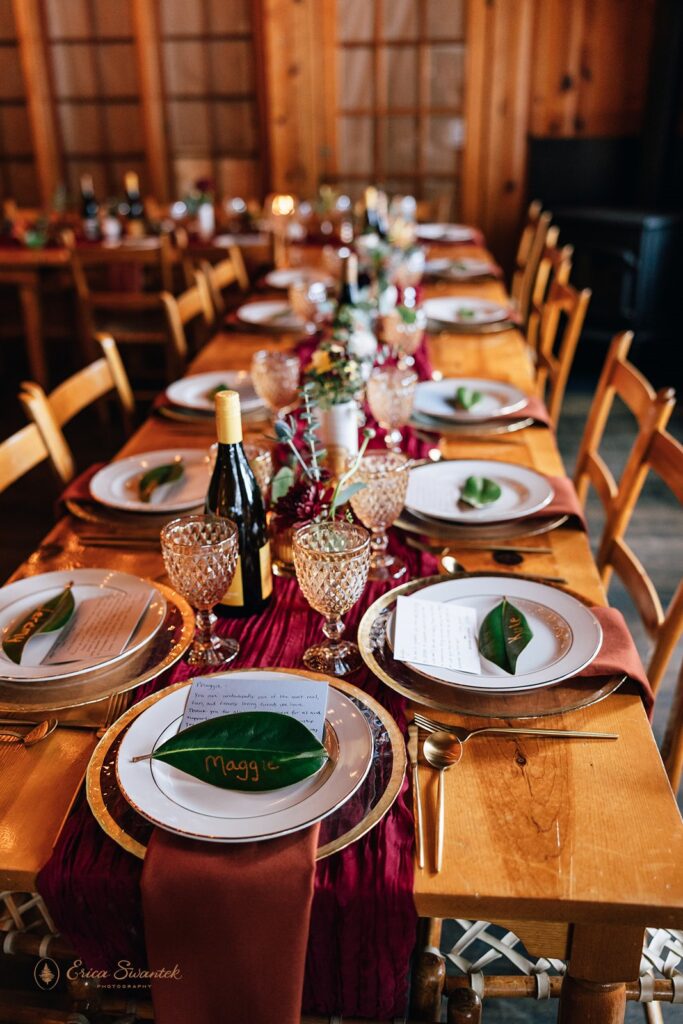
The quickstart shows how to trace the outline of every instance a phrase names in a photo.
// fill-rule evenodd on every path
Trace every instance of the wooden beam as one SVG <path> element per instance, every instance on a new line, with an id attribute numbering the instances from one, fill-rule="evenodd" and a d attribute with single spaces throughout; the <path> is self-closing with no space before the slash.
<path id="1" fill-rule="evenodd" d="M 170 195 L 168 140 L 167 141 L 161 61 L 160 29 L 154 0 L 131 0 L 131 6 L 139 80 L 141 108 L 144 131 L 147 166 L 152 194 L 161 203 L 169 202 Z"/>
<path id="2" fill-rule="evenodd" d="M 50 207 L 58 184 L 62 177 L 62 156 L 57 133 L 53 96 L 47 60 L 40 0 L 12 0 L 14 16 L 24 81 L 41 201 L 43 207 Z"/>

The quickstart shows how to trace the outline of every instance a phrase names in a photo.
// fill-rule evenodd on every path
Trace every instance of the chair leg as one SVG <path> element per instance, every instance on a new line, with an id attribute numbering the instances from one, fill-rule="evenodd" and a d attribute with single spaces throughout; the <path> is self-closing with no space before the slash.
<path id="1" fill-rule="evenodd" d="M 483 1009 L 481 998 L 470 988 L 458 988 L 451 995 L 448 1001 L 448 1024 L 481 1024 Z"/>
<path id="2" fill-rule="evenodd" d="M 560 998 L 558 1024 L 623 1024 L 625 1011 L 625 986 L 621 984 L 603 983 L 587 981 L 566 975 L 563 981 Z"/>
<path id="3" fill-rule="evenodd" d="M 664 1021 L 660 1002 L 655 1001 L 643 1004 L 644 1013 L 647 1024 L 664 1024 Z"/>
<path id="4" fill-rule="evenodd" d="M 439 947 L 441 932 L 441 919 L 422 919 L 419 925 L 419 934 L 411 986 L 411 1017 L 418 1021 L 437 1022 L 441 1020 L 441 1002 L 446 976 L 446 965 L 444 957 L 439 953 Z"/>

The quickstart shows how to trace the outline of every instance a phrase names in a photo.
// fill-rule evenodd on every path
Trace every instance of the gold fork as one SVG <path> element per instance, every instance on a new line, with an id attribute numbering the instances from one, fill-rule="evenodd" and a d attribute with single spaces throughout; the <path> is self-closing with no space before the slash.
<path id="1" fill-rule="evenodd" d="M 540 737 L 549 737 L 573 739 L 583 738 L 588 739 L 618 739 L 618 734 L 585 731 L 522 727 L 513 726 L 499 727 L 490 726 L 472 730 L 431 719 L 419 713 L 414 713 L 413 720 L 419 727 L 428 732 L 445 731 L 453 735 L 463 743 L 475 735 L 488 734 L 528 735 Z"/>

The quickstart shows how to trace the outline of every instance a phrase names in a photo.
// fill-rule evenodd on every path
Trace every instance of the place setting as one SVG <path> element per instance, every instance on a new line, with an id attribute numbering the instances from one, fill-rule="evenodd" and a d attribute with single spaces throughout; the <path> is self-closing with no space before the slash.
<path id="1" fill-rule="evenodd" d="M 104 831 L 129 852 L 143 858 L 154 826 L 190 839 L 219 843 L 262 841 L 295 832 L 321 820 L 317 860 L 337 852 L 372 828 L 389 809 L 401 788 L 406 766 L 405 748 L 399 728 L 381 705 L 350 683 L 310 672 L 268 668 L 218 673 L 166 688 L 135 705 L 112 726 L 99 743 L 88 768 L 87 795 L 93 814 Z"/>
<path id="2" fill-rule="evenodd" d="M 29 576 L 0 588 L 0 714 L 6 717 L 85 707 L 102 701 L 102 715 L 108 713 L 107 699 L 137 687 L 177 661 L 189 646 L 194 632 L 194 614 L 185 600 L 167 586 L 112 569 L 74 568 Z"/>
<path id="3" fill-rule="evenodd" d="M 544 404 L 538 397 L 527 395 L 519 389 L 504 381 L 466 377 L 420 382 L 416 388 L 411 424 L 423 431 L 450 436 L 484 436 L 513 433 L 535 424 L 548 426 L 550 421 Z"/>
<path id="4" fill-rule="evenodd" d="M 418 223 L 415 227 L 415 235 L 418 240 L 433 243 L 455 244 L 476 243 L 480 234 L 476 228 L 462 224 L 438 223 Z"/>
<path id="5" fill-rule="evenodd" d="M 427 332 L 432 333 L 445 333 L 486 334 L 503 332 L 517 326 L 517 319 L 510 306 L 475 296 L 459 295 L 457 296 L 442 296 L 425 299 L 423 309 L 427 319 Z"/>
<path id="6" fill-rule="evenodd" d="M 545 476 L 526 466 L 494 460 L 474 459 L 458 459 L 427 463 L 411 468 L 404 508 L 395 525 L 406 532 L 423 535 L 438 541 L 471 541 L 500 540 L 546 533 L 570 522 L 583 525 L 584 521 L 573 486 L 564 478 Z"/>
<path id="7" fill-rule="evenodd" d="M 498 279 L 501 275 L 500 267 L 488 259 L 464 256 L 454 259 L 436 256 L 427 259 L 424 268 L 424 275 L 429 278 L 453 282 L 482 281 Z"/>
<path id="8" fill-rule="evenodd" d="M 612 610 L 593 608 L 564 588 L 519 575 L 479 572 L 449 578 L 434 576 L 402 585 L 377 600 L 366 612 L 359 627 L 358 644 L 366 665 L 392 688 L 413 701 L 434 708 L 470 715 L 508 719 L 541 717 L 577 709 L 603 699 L 629 679 L 648 693 L 647 679 L 622 618 Z"/>
<path id="9" fill-rule="evenodd" d="M 185 423 L 197 423 L 201 425 L 210 426 L 215 415 L 215 395 L 222 390 L 234 390 L 239 394 L 242 412 L 246 419 L 255 419 L 262 418 L 265 412 L 263 403 L 256 391 L 248 371 L 217 370 L 185 376 L 169 385 L 159 401 L 155 402 L 155 411 L 163 417 Z"/>

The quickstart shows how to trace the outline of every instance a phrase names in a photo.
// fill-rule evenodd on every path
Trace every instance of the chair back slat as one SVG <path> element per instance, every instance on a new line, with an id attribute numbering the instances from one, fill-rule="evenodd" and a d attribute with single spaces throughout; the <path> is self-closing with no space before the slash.
<path id="1" fill-rule="evenodd" d="M 38 429 L 34 423 L 30 423 L 0 443 L 0 493 L 48 457 L 48 452 Z"/>
<path id="2" fill-rule="evenodd" d="M 659 428 L 653 432 L 644 446 L 634 445 L 619 485 L 619 489 L 599 546 L 597 562 L 604 584 L 608 585 L 613 571 L 617 573 L 631 595 L 647 630 L 654 640 L 654 646 L 648 666 L 648 678 L 656 694 L 674 649 L 683 632 L 683 581 L 678 587 L 667 607 L 663 607 L 653 582 L 625 537 L 632 516 L 649 472 L 653 472 L 683 506 L 683 445 L 663 429 Z M 670 394 L 667 390 L 658 394 Z"/>
<path id="3" fill-rule="evenodd" d="M 556 427 L 559 419 L 567 383 L 592 292 L 588 289 L 578 291 L 570 285 L 553 279 L 548 296 L 541 308 L 535 308 L 530 319 L 530 335 L 533 321 L 536 350 L 537 371 L 536 384 L 537 392 L 546 401 L 552 424 Z M 564 312 L 566 319 L 562 327 L 561 317 Z"/>
<path id="4" fill-rule="evenodd" d="M 521 318 L 523 326 L 527 325 L 531 300 L 534 290 L 544 248 L 549 237 L 554 237 L 554 244 L 556 244 L 558 229 L 551 229 L 552 214 L 543 211 L 540 201 L 536 200 L 530 204 L 525 225 L 522 231 L 515 260 L 515 267 L 511 284 L 511 295 Z"/>

